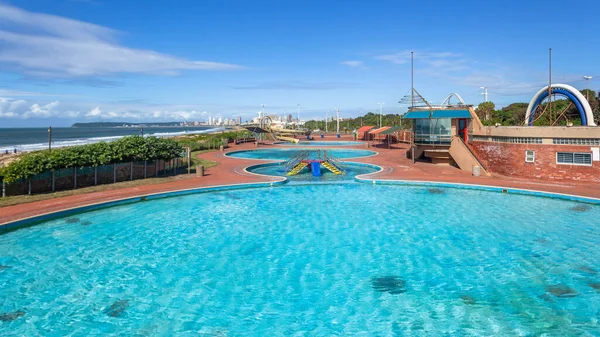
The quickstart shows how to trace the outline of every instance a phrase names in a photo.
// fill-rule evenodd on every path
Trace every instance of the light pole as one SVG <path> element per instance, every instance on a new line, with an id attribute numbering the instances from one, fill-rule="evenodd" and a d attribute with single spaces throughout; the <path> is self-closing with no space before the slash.
<path id="1" fill-rule="evenodd" d="M 589 91 L 589 80 L 593 78 L 592 76 L 583 76 L 583 77 L 586 81 L 586 99 L 589 103 L 589 97 L 588 99 Z"/>
<path id="2" fill-rule="evenodd" d="M 380 108 L 380 112 L 379 127 L 380 129 L 382 126 L 382 106 L 386 103 L 376 103 L 378 104 Z"/>
<path id="3" fill-rule="evenodd" d="M 336 133 L 338 138 L 340 137 L 339 128 L 339 109 L 338 107 L 336 111 L 337 119 L 337 124 Z"/>
<path id="4" fill-rule="evenodd" d="M 52 129 L 51 125 L 48 129 L 48 150 L 51 151 L 52 134 Z"/>
<path id="5" fill-rule="evenodd" d="M 297 104 L 297 129 L 299 128 L 300 118 L 299 119 L 300 108 L 300 104 Z"/>
<path id="6" fill-rule="evenodd" d="M 325 133 L 328 133 L 328 110 L 326 111 L 325 122 Z"/>
<path id="7" fill-rule="evenodd" d="M 484 96 L 484 102 L 487 102 L 488 98 L 488 88 L 486 87 L 480 87 L 480 88 L 485 91 L 481 94 Z"/>

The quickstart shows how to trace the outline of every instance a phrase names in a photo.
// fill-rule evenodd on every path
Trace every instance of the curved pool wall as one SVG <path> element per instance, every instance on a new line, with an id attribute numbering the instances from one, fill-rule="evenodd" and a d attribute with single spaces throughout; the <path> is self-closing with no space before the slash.
<path id="1" fill-rule="evenodd" d="M 96 203 L 88 205 L 75 207 L 25 218 L 0 224 L 0 235 L 20 228 L 32 226 L 41 222 L 69 216 L 84 212 L 151 200 L 164 198 L 234 189 L 244 189 L 274 187 L 288 183 L 288 177 L 263 175 L 247 171 L 245 167 L 244 171 L 259 176 L 264 176 L 268 178 L 281 178 L 274 181 L 269 181 L 254 183 L 247 183 L 213 186 L 162 192 Z M 397 180 L 373 179 L 368 177 L 380 173 L 384 169 L 376 165 L 355 162 L 351 164 L 379 167 L 380 171 L 354 176 L 356 182 L 375 185 L 394 185 L 430 187 L 437 187 L 472 190 L 478 190 L 498 193 L 528 195 L 532 196 L 600 205 L 600 198 L 596 198 L 560 193 L 547 192 L 535 190 L 472 184 L 439 182 L 431 181 Z M 265 163 L 257 166 L 271 164 Z"/>
<path id="2" fill-rule="evenodd" d="M 0 224 L 0 235 L 20 228 L 32 226 L 42 222 L 86 212 L 135 203 L 140 202 L 144 202 L 158 199 L 196 194 L 207 193 L 219 191 L 272 187 L 287 183 L 286 177 L 269 176 L 274 181 L 269 181 L 253 183 L 245 183 L 204 187 L 179 190 L 149 194 L 97 203 L 83 206 L 79 206 L 66 209 L 25 218 Z"/>
<path id="3" fill-rule="evenodd" d="M 283 162 L 268 163 L 258 164 L 247 167 L 243 170 L 251 174 L 256 174 L 261 176 L 280 177 L 286 178 L 288 183 L 296 184 L 299 183 L 338 183 L 351 181 L 355 181 L 355 176 L 367 176 L 381 172 L 382 170 L 381 166 L 365 163 L 344 161 L 343 164 L 346 170 L 345 174 L 337 175 L 331 172 L 325 168 L 321 166 L 321 175 L 316 177 L 311 174 L 307 167 L 300 171 L 298 174 L 287 176 L 283 166 Z"/>
<path id="4" fill-rule="evenodd" d="M 275 143 L 276 145 L 287 146 L 296 146 L 323 147 L 346 146 L 358 146 L 366 144 L 365 142 L 355 141 L 301 141 L 297 143 L 287 142 L 279 142 Z"/>
<path id="5" fill-rule="evenodd" d="M 318 336 L 361 334 L 442 336 L 449 335 L 492 335 L 497 336 L 532 335 L 597 335 L 600 331 L 596 319 L 600 304 L 597 288 L 600 266 L 595 256 L 600 253 L 600 232 L 594 218 L 600 217 L 600 208 L 577 209 L 576 203 L 523 196 L 509 196 L 472 189 L 463 191 L 437 186 L 408 186 L 398 189 L 376 180 L 374 187 L 363 184 L 322 186 L 316 185 L 216 192 L 211 198 L 195 198 L 191 195 L 84 214 L 77 219 L 54 222 L 13 234 L 2 245 L 11 245 L 0 258 L 4 303 L 0 303 L 0 331 L 19 335 L 72 333 L 142 335 L 185 333 L 216 335 L 283 335 L 306 334 Z M 473 207 L 478 212 L 448 212 L 448 208 Z M 309 199 L 312 207 L 297 207 Z"/>
<path id="6" fill-rule="evenodd" d="M 266 149 L 247 150 L 235 151 L 225 153 L 225 157 L 259 160 L 273 160 L 284 161 L 290 159 L 293 155 L 302 150 L 306 150 L 315 151 L 320 149 L 312 148 L 272 148 Z M 361 158 L 373 156 L 378 153 L 374 151 L 354 149 L 345 149 L 334 148 L 330 149 L 325 149 L 332 155 L 340 159 Z"/>
<path id="7" fill-rule="evenodd" d="M 377 185 L 392 185 L 411 186 L 452 188 L 457 189 L 476 190 L 509 194 L 527 195 L 532 196 L 578 202 L 593 204 L 600 204 L 600 198 L 596 198 L 567 194 L 563 193 L 547 192 L 535 190 L 514 188 L 497 186 L 442 182 L 430 181 L 404 180 L 396 180 L 377 179 L 369 178 L 369 175 L 379 173 L 377 172 L 354 176 L 354 180 L 361 183 Z"/>

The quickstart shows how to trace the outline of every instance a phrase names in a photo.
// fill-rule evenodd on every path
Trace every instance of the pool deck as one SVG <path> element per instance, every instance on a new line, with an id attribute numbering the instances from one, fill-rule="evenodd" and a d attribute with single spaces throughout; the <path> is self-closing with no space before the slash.
<path id="1" fill-rule="evenodd" d="M 207 169 L 203 178 L 192 175 L 179 176 L 172 182 L 123 188 L 119 189 L 68 196 L 0 208 L 0 224 L 6 223 L 68 209 L 134 197 L 180 190 L 234 184 L 276 181 L 281 178 L 253 175 L 244 171 L 245 167 L 269 161 L 225 157 L 223 152 L 210 152 L 199 155 L 202 158 L 218 162 L 217 166 Z M 374 164 L 384 168 L 382 172 L 367 177 L 379 180 L 399 180 L 424 181 L 481 185 L 534 190 L 546 192 L 567 194 L 595 198 L 600 198 L 600 184 L 593 184 L 585 182 L 537 180 L 502 176 L 498 175 L 475 177 L 468 173 L 451 166 L 442 166 L 420 162 L 414 163 L 406 158 L 407 144 L 398 144 L 389 149 L 375 146 L 368 149 L 379 152 L 376 156 L 346 160 Z M 225 152 L 256 149 L 255 145 L 251 143 L 230 146 Z M 329 137 L 325 140 L 338 141 L 352 141 L 350 135 L 343 135 L 341 139 Z M 366 145 L 360 146 L 339 146 L 344 149 L 366 149 Z M 284 148 L 280 145 L 261 145 L 260 148 Z"/>

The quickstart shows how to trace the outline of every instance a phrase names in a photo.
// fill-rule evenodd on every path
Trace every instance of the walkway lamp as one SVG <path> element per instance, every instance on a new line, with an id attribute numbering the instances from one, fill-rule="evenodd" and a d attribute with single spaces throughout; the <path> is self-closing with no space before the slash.
<path id="1" fill-rule="evenodd" d="M 376 103 L 378 104 L 380 108 L 380 112 L 379 127 L 380 129 L 382 126 L 382 106 L 386 103 Z"/>
<path id="2" fill-rule="evenodd" d="M 52 129 L 51 125 L 48 129 L 48 150 L 51 151 L 52 134 Z"/>
<path id="3" fill-rule="evenodd" d="M 583 77 L 586 81 L 586 101 L 587 99 L 589 103 L 589 97 L 588 99 L 589 91 L 589 80 L 593 78 L 592 76 L 583 76 Z"/>

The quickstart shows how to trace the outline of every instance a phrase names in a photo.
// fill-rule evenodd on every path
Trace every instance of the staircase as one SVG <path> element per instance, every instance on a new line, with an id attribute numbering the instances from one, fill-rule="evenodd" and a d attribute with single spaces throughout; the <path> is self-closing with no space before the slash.
<path id="1" fill-rule="evenodd" d="M 289 160 L 284 163 L 284 170 L 288 176 L 297 174 L 311 162 L 314 161 L 320 162 L 323 166 L 333 173 L 337 175 L 346 173 L 345 167 L 344 163 L 334 156 L 327 152 L 327 150 L 301 150 L 292 156 Z"/>
<path id="2" fill-rule="evenodd" d="M 344 174 L 346 170 L 345 167 L 344 163 L 338 158 L 330 153 L 326 150 L 322 150 L 322 154 L 320 149 L 319 150 L 319 159 L 322 160 L 323 165 L 335 174 Z"/>
<path id="3" fill-rule="evenodd" d="M 472 172 L 473 166 L 479 166 L 483 174 L 490 177 L 490 174 L 485 167 L 474 154 L 461 137 L 457 136 L 453 137 L 451 145 L 449 149 L 449 153 L 454 161 L 461 170 L 468 172 Z"/>
<path id="4" fill-rule="evenodd" d="M 284 163 L 284 170 L 285 172 L 289 172 L 295 168 L 299 164 L 304 160 L 305 160 L 309 159 L 310 155 L 310 154 L 309 150 L 301 150 L 296 153 L 288 160 Z"/>
<path id="5" fill-rule="evenodd" d="M 448 148 L 437 148 L 433 149 L 428 149 L 424 150 L 424 156 L 431 159 L 431 162 L 434 164 L 448 165 L 452 164 L 453 160 L 453 159 Z"/>
<path id="6" fill-rule="evenodd" d="M 329 162 L 325 161 L 321 164 L 333 173 L 337 175 L 344 173 L 333 164 Z"/>
<path id="7" fill-rule="evenodd" d="M 309 164 L 306 162 L 301 162 L 299 163 L 289 171 L 285 174 L 289 176 L 294 175 L 298 173 Z"/>

